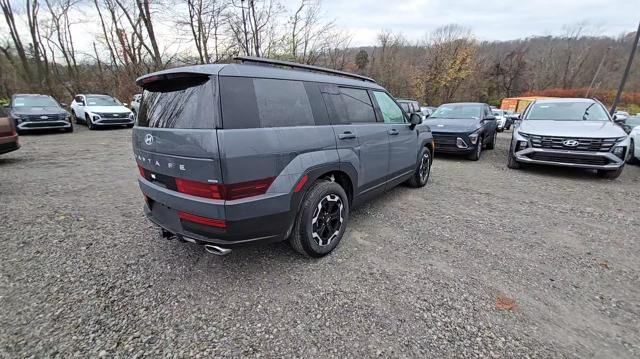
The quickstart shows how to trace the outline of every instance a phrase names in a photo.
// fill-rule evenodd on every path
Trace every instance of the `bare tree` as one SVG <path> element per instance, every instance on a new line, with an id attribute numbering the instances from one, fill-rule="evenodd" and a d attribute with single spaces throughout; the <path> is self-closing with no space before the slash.
<path id="1" fill-rule="evenodd" d="M 182 26 L 188 27 L 198 55 L 199 61 L 201 64 L 219 61 L 221 57 L 220 40 L 225 22 L 225 13 L 231 3 L 227 0 L 186 0 L 188 19 L 177 22 Z M 214 42 L 211 45 L 210 41 Z"/>
<path id="2" fill-rule="evenodd" d="M 21 39 L 17 28 L 14 14 L 10 0 L 0 0 L 0 7 L 2 8 L 5 20 L 9 28 L 9 32 L 15 49 L 22 65 L 22 74 L 24 74 L 24 79 L 28 81 L 30 85 L 33 81 L 33 77 L 28 60 L 27 59 L 26 52 Z M 7 51 L 3 51 L 9 60 L 11 54 Z"/>

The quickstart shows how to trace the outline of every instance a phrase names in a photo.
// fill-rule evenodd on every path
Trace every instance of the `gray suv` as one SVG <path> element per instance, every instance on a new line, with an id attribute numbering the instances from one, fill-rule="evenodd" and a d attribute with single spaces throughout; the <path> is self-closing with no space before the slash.
<path id="1" fill-rule="evenodd" d="M 235 246 L 288 239 L 295 250 L 307 256 L 318 257 L 326 255 L 336 247 L 345 231 L 351 208 L 405 181 L 412 187 L 423 187 L 428 181 L 433 154 L 432 135 L 418 115 L 408 116 L 386 91 L 369 78 L 307 65 L 242 56 L 240 64 L 215 64 L 177 68 L 154 73 L 138 78 L 137 83 L 144 89 L 133 137 L 133 150 L 140 170 L 139 183 L 146 200 L 145 213 L 150 220 L 162 228 L 162 236 L 204 245 L 206 250 L 215 254 L 226 254 Z"/>
<path id="2" fill-rule="evenodd" d="M 595 169 L 600 177 L 617 178 L 621 173 L 628 155 L 630 142 L 624 130 L 614 122 L 602 104 L 596 100 L 579 98 L 559 98 L 538 100 L 530 104 L 523 114 L 513 134 L 508 161 L 508 168 L 519 168 L 524 164 L 538 164 Z"/>

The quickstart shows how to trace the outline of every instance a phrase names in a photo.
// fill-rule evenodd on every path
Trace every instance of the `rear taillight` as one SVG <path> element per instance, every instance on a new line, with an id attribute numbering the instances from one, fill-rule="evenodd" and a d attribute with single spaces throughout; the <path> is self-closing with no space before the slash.
<path id="1" fill-rule="evenodd" d="M 184 212 L 178 212 L 178 215 L 181 220 L 189 221 L 190 222 L 208 226 L 219 228 L 226 228 L 226 220 L 208 218 L 195 215 L 190 213 Z"/>
<path id="2" fill-rule="evenodd" d="M 175 181 L 177 189 L 179 192 L 195 196 L 208 198 L 219 199 L 223 199 L 222 194 L 220 190 L 220 186 L 217 184 L 211 184 L 199 182 L 176 178 Z"/>
<path id="3" fill-rule="evenodd" d="M 139 172 L 142 177 L 146 178 L 145 171 L 145 170 L 142 166 L 138 165 Z"/>
<path id="4" fill-rule="evenodd" d="M 216 199 L 233 200 L 265 194 L 274 179 L 273 177 L 263 179 L 257 180 L 225 185 L 219 184 L 211 184 L 176 178 L 176 187 L 179 192 L 195 196 Z"/>

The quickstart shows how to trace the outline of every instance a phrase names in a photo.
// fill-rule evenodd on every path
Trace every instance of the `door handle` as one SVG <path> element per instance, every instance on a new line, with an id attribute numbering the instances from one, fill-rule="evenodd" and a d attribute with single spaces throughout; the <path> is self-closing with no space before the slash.
<path id="1" fill-rule="evenodd" d="M 399 133 L 397 129 L 390 129 L 388 132 L 389 135 L 398 135 Z"/>
<path id="2" fill-rule="evenodd" d="M 355 139 L 356 137 L 357 136 L 350 131 L 346 131 L 343 133 L 338 135 L 338 138 L 343 140 L 346 139 Z"/>

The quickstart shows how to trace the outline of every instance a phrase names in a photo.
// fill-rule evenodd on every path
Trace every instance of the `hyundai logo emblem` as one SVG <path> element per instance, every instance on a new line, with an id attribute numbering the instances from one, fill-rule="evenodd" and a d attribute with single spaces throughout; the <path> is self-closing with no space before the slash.
<path id="1" fill-rule="evenodd" d="M 563 141 L 563 145 L 569 147 L 577 147 L 579 145 L 579 141 L 571 139 L 569 140 L 567 140 Z"/>
<path id="2" fill-rule="evenodd" d="M 153 135 L 149 134 L 146 134 L 144 140 L 144 141 L 146 145 L 150 145 L 153 144 L 154 140 L 154 139 Z"/>

